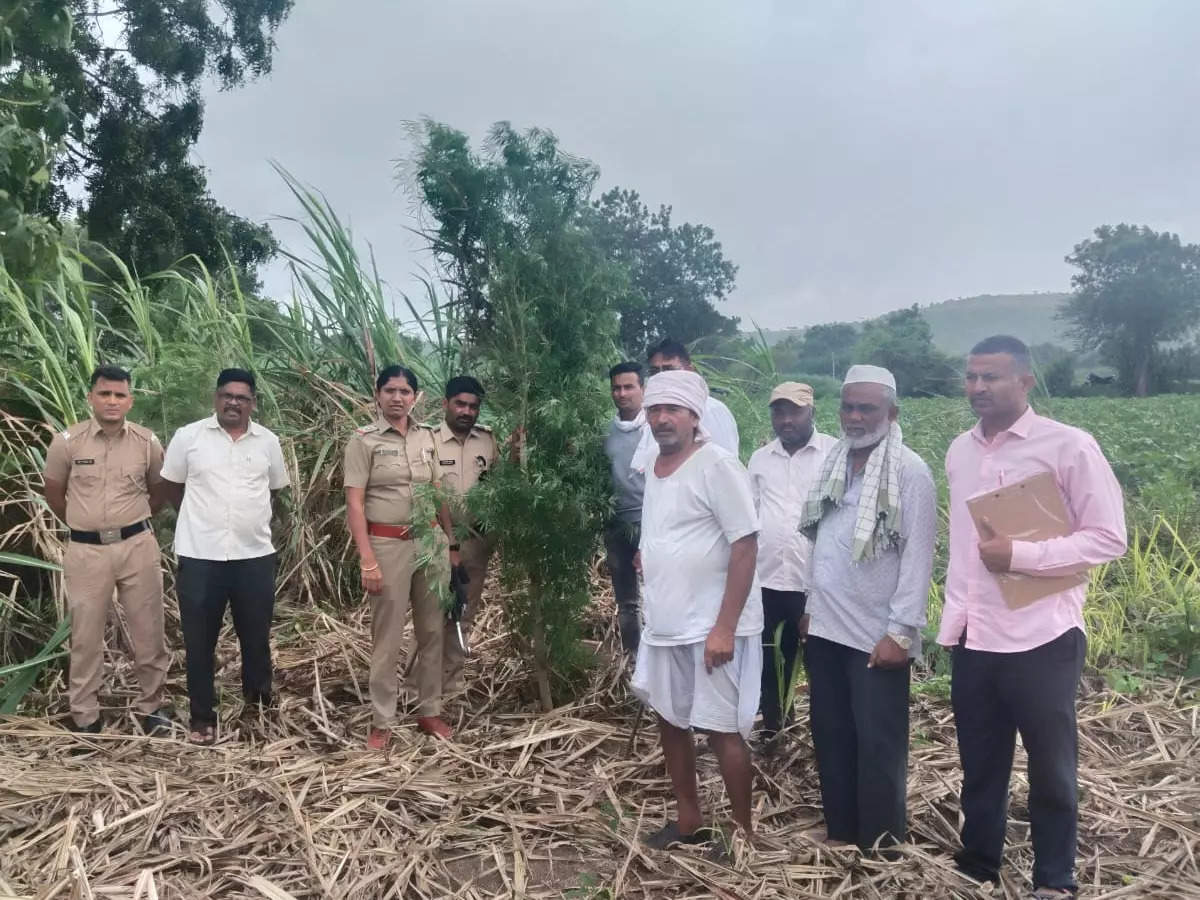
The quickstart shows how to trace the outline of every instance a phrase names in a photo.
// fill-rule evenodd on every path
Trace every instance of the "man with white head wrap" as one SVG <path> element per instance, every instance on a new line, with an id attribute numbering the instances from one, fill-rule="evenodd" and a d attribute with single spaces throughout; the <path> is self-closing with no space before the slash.
<path id="1" fill-rule="evenodd" d="M 928 466 L 902 442 L 895 380 L 890 372 L 877 366 L 851 366 L 843 383 L 840 412 L 843 438 L 829 453 L 805 505 L 800 527 L 815 539 L 810 565 L 805 661 L 810 683 L 810 719 L 829 843 L 856 843 L 864 849 L 906 840 L 906 786 L 910 662 L 920 654 L 920 633 L 925 621 L 937 526 L 936 489 Z"/>
<path id="2" fill-rule="evenodd" d="M 720 764 L 736 825 L 748 836 L 751 831 L 752 764 L 746 742 L 758 707 L 762 660 L 762 605 L 755 573 L 758 523 L 747 473 L 735 456 L 705 438 L 700 425 L 707 395 L 707 384 L 693 371 L 665 371 L 649 378 L 644 397 L 647 420 L 660 452 L 646 472 L 640 547 L 645 619 L 632 686 L 635 693 L 657 713 L 663 750 L 677 805 L 677 818 L 644 839 L 654 849 L 707 840 L 713 835 L 703 824 L 698 797 L 693 730 L 706 733 Z"/>
<path id="3" fill-rule="evenodd" d="M 708 439 L 739 457 L 739 434 L 736 421 L 727 406 L 709 393 L 701 413 L 701 427 Z M 696 372 L 689 352 L 684 344 L 667 337 L 648 350 L 648 371 L 651 376 L 662 372 L 683 370 Z M 637 473 L 644 473 L 651 464 L 658 452 L 658 445 L 647 432 L 632 456 L 630 465 Z"/>

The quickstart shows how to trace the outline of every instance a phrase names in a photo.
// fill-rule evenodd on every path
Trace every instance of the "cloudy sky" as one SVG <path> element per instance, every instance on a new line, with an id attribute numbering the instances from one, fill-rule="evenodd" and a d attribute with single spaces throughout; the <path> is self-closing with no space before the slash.
<path id="1" fill-rule="evenodd" d="M 567 150 L 593 160 L 602 170 L 601 186 L 634 187 L 651 205 L 672 204 L 677 220 L 709 224 L 741 271 L 725 311 L 769 328 L 867 316 L 905 305 L 978 294 L 1067 289 L 1071 272 L 1061 258 L 1097 224 L 1128 221 L 1179 232 L 1185 240 L 1200 242 L 1200 86 L 1195 73 L 1200 6 L 1192 0 L 997 0 L 993 2 L 804 0 L 300 0 L 278 35 L 274 72 L 253 86 L 211 96 L 198 153 L 219 201 L 260 222 L 297 213 L 295 203 L 268 164 L 273 159 L 324 192 L 362 241 L 374 244 L 384 278 L 399 289 L 412 289 L 412 274 L 427 263 L 407 229 L 413 224 L 411 197 L 396 188 L 394 162 L 409 152 L 403 123 L 425 114 L 480 137 L 496 119 L 552 129 Z M 266 277 L 271 291 L 287 292 L 287 275 L 277 266 Z M 292 225 L 271 221 L 291 250 L 301 246 Z"/>

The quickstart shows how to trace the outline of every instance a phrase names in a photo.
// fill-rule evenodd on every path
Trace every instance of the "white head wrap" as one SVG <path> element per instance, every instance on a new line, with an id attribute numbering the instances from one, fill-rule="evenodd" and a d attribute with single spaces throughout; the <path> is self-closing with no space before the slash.
<path id="1" fill-rule="evenodd" d="M 863 383 L 870 383 L 879 384 L 889 388 L 893 391 L 897 390 L 895 378 L 893 374 L 885 368 L 873 365 L 860 364 L 851 366 L 848 370 L 842 384 Z"/>
<path id="2" fill-rule="evenodd" d="M 653 405 L 667 404 L 681 406 L 694 412 L 702 419 L 696 433 L 696 440 L 708 440 L 709 434 L 703 425 L 703 417 L 707 405 L 708 389 L 704 379 L 696 373 L 685 370 L 671 370 L 655 374 L 647 380 L 642 407 L 646 409 Z M 641 440 L 632 457 L 630 468 L 638 472 L 645 472 L 653 462 L 659 451 L 658 444 L 652 435 L 652 431 L 648 426 L 643 429 Z"/>
<path id="3" fill-rule="evenodd" d="M 644 393 L 643 407 L 647 409 L 655 405 L 672 405 L 685 407 L 693 412 L 699 417 L 703 416 L 708 396 L 708 388 L 703 378 L 697 373 L 686 370 L 671 370 L 657 373 L 648 379 Z"/>

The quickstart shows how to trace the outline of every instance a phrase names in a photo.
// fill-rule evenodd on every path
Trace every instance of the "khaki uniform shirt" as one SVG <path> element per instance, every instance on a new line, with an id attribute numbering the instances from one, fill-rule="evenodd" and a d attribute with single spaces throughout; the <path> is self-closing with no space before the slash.
<path id="1" fill-rule="evenodd" d="M 54 437 L 47 454 L 44 472 L 44 479 L 66 484 L 66 517 L 69 528 L 82 531 L 96 531 L 127 526 L 151 517 L 149 487 L 160 483 L 164 451 L 158 439 L 151 430 L 127 421 L 113 437 L 108 437 L 94 417 L 71 426 Z"/>
<path id="2" fill-rule="evenodd" d="M 429 426 L 418 425 L 410 416 L 407 434 L 403 436 L 382 417 L 371 424 L 355 430 L 346 447 L 344 462 L 344 486 L 365 489 L 365 513 L 368 522 L 391 525 L 412 525 L 413 503 L 413 485 L 437 482 L 439 468 L 437 447 L 433 430 Z"/>
<path id="3" fill-rule="evenodd" d="M 465 439 L 459 439 L 444 420 L 435 431 L 437 441 L 441 482 L 445 487 L 461 496 L 466 494 L 479 480 L 486 471 L 495 465 L 498 455 L 497 442 L 489 427 L 478 425 L 474 426 Z"/>

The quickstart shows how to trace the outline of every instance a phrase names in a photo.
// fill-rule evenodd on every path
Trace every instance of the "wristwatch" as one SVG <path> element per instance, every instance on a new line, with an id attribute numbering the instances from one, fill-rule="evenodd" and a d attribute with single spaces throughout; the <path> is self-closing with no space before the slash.
<path id="1" fill-rule="evenodd" d="M 908 636 L 890 632 L 888 632 L 888 637 L 905 651 L 909 650 L 912 645 L 912 639 Z"/>

